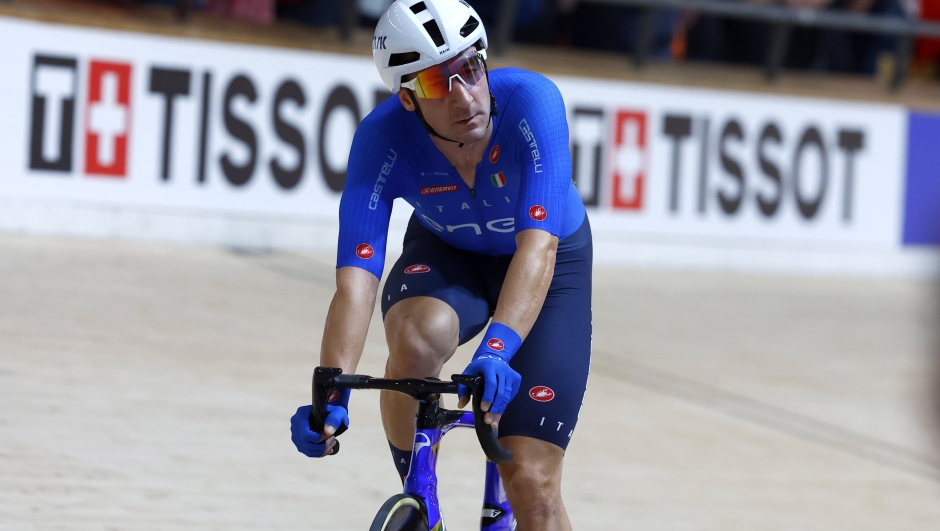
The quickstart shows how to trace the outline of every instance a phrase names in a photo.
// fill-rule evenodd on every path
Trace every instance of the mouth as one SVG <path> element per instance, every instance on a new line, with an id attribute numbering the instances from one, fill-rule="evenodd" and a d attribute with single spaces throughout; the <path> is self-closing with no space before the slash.
<path id="1" fill-rule="evenodd" d="M 461 126 L 466 125 L 468 124 L 478 116 L 479 116 L 479 113 L 477 113 L 465 119 L 456 121 L 455 124 Z"/>

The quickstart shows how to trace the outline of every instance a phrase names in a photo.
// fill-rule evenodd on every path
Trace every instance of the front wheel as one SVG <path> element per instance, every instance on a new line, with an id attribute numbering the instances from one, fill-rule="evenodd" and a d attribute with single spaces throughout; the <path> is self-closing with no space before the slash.
<path id="1" fill-rule="evenodd" d="M 404 494 L 396 494 L 385 502 L 376 515 L 369 531 L 428 531 L 427 517 L 421 503 L 414 497 Z"/>

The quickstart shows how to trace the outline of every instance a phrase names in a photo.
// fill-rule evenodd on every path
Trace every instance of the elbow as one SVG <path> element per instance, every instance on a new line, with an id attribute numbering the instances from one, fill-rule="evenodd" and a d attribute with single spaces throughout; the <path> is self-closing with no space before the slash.
<path id="1" fill-rule="evenodd" d="M 524 248 L 541 262 L 552 268 L 555 263 L 559 241 L 558 237 L 544 231 L 538 230 L 529 230 L 521 233 L 522 237 L 518 244 L 519 248 Z"/>

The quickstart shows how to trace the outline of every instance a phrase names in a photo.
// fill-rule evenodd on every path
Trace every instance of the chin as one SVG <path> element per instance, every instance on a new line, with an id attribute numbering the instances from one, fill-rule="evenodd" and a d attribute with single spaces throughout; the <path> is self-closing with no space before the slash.
<path id="1" fill-rule="evenodd" d="M 481 140 L 485 137 L 489 121 L 489 116 L 481 114 L 476 117 L 465 126 L 460 128 L 454 132 L 454 138 L 465 144 L 471 144 Z"/>

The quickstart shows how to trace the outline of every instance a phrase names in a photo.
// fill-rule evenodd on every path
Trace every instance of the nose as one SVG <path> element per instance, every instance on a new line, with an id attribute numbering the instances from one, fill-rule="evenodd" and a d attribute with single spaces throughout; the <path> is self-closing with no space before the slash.
<path id="1" fill-rule="evenodd" d="M 453 105 L 461 108 L 465 108 L 469 107 L 473 100 L 473 97 L 468 86 L 465 85 L 463 81 L 458 78 L 453 80 L 450 91 L 447 97 Z"/>

